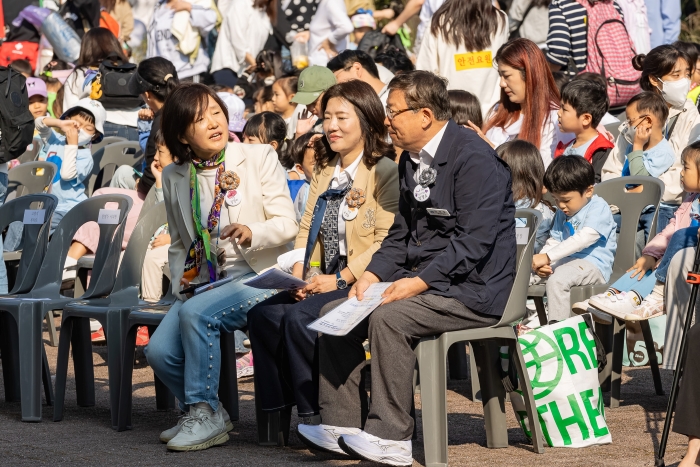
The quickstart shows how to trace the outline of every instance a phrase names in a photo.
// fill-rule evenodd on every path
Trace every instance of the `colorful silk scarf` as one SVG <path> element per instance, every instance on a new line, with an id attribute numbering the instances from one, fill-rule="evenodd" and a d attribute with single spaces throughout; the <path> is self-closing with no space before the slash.
<path id="1" fill-rule="evenodd" d="M 190 167 L 190 192 L 191 204 L 196 233 L 196 237 L 190 247 L 186 258 L 183 277 L 192 283 L 198 276 L 203 262 L 202 257 L 203 252 L 208 267 L 210 282 L 216 281 L 216 258 L 211 255 L 211 232 L 218 226 L 225 193 L 221 188 L 220 183 L 221 177 L 225 170 L 225 151 L 222 151 L 218 156 L 207 161 L 201 161 L 193 158 Z M 208 167 L 217 167 L 217 174 L 215 179 L 214 196 L 214 201 L 208 216 L 206 229 L 201 222 L 201 213 L 200 190 L 196 170 Z"/>

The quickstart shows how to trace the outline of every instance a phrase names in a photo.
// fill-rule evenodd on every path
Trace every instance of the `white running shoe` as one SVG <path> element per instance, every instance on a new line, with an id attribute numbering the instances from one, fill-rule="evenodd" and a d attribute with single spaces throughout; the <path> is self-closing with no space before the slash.
<path id="1" fill-rule="evenodd" d="M 621 292 L 618 294 L 598 300 L 595 297 L 590 300 L 590 305 L 595 307 L 620 319 L 630 321 L 646 320 L 663 314 L 664 310 L 664 305 L 663 301 L 649 295 L 645 300 L 635 291 L 629 292 Z"/>
<path id="2" fill-rule="evenodd" d="M 187 412 L 180 416 L 178 420 L 176 425 L 166 430 L 161 433 L 159 438 L 162 443 L 167 443 L 176 436 L 179 432 L 182 425 L 186 421 L 190 414 L 191 413 Z M 233 430 L 233 425 L 227 412 L 221 405 L 220 407 L 223 413 L 224 422 L 226 423 L 226 431 L 229 432 Z"/>
<path id="3" fill-rule="evenodd" d="M 612 324 L 612 317 L 608 314 L 601 311 L 589 305 L 589 300 L 584 300 L 584 301 L 575 303 L 572 308 L 574 314 L 579 315 L 590 313 L 592 316 L 595 322 L 608 325 Z"/>
<path id="4" fill-rule="evenodd" d="M 358 434 L 341 436 L 338 442 L 339 446 L 347 453 L 353 457 L 361 459 L 396 466 L 410 466 L 413 462 L 411 440 L 403 441 L 384 440 L 368 433 L 362 431 Z"/>
<path id="5" fill-rule="evenodd" d="M 212 412 L 211 409 L 203 408 L 197 408 L 191 405 L 189 416 L 183 422 L 177 435 L 168 442 L 167 449 L 175 451 L 192 451 L 203 450 L 213 446 L 222 444 L 228 441 L 229 437 L 223 415 L 223 409 L 220 405 L 216 412 Z"/>
<path id="6" fill-rule="evenodd" d="M 362 431 L 357 428 L 339 427 L 327 425 L 311 425 L 299 424 L 297 428 L 297 433 L 300 440 L 309 447 L 313 449 L 341 454 L 345 455 L 347 453 L 341 449 L 338 444 L 338 439 L 344 435 L 355 435 Z"/>

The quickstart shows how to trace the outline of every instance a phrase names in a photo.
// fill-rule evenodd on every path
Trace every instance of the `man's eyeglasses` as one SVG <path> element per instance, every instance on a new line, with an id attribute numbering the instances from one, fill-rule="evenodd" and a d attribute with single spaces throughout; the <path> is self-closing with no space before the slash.
<path id="1" fill-rule="evenodd" d="M 390 109 L 387 105 L 387 107 L 385 107 L 386 114 L 389 120 L 392 120 L 397 116 L 405 112 L 409 111 L 413 111 L 417 110 L 413 108 L 408 108 L 400 110 L 394 110 Z"/>

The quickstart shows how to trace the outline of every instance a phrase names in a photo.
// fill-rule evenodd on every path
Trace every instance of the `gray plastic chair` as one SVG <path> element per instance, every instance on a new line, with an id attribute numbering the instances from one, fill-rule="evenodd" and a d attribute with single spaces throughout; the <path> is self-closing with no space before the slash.
<path id="1" fill-rule="evenodd" d="M 87 180 L 86 187 L 86 193 L 89 198 L 95 190 L 99 188 L 108 187 L 115 172 L 118 167 L 123 165 L 134 166 L 143 158 L 139 143 L 134 141 L 120 141 L 108 145 L 93 153 L 93 158 L 94 162 L 93 169 Z M 101 183 L 96 187 L 99 178 Z"/>
<path id="2" fill-rule="evenodd" d="M 60 295 L 63 269 L 69 247 L 78 228 L 88 221 L 98 221 L 99 212 L 108 203 L 117 203 L 120 210 L 116 224 L 99 224 L 100 234 L 95 263 L 95 271 L 89 288 L 81 298 L 85 299 L 105 296 L 112 290 L 115 280 L 126 218 L 132 204 L 131 198 L 121 195 L 107 195 L 82 201 L 65 215 L 54 232 L 34 285 L 24 293 L 0 296 L 0 311 L 9 313 L 14 319 L 19 334 L 19 375 L 22 398 L 22 421 L 41 421 L 42 410 L 40 393 L 42 360 L 42 321 L 48 312 L 61 309 L 73 299 Z M 91 348 L 79 341 L 74 343 L 74 361 L 79 365 L 91 358 Z M 81 390 L 83 385 L 77 384 L 79 406 L 94 406 L 94 393 L 86 394 Z M 89 323 L 85 322 L 88 331 Z M 3 366 L 3 372 L 8 370 Z"/>
<path id="3" fill-rule="evenodd" d="M 33 162 L 27 162 L 15 167 L 8 172 L 8 186 L 6 200 L 7 201 L 29 194 L 49 192 L 54 178 L 58 170 L 56 165 L 50 162 L 42 161 L 37 161 Z M 43 171 L 39 176 L 38 169 L 43 169 Z"/>
<path id="4" fill-rule="evenodd" d="M 615 122 L 617 123 L 613 123 L 606 125 L 605 124 L 605 129 L 613 135 L 614 139 L 616 142 L 620 133 L 619 130 L 619 126 L 620 126 L 622 122 Z"/>
<path id="5" fill-rule="evenodd" d="M 40 139 L 34 138 L 31 144 L 31 148 L 30 148 L 17 158 L 21 165 L 22 164 L 29 162 L 35 161 L 40 151 L 42 146 L 42 142 Z"/>
<path id="6" fill-rule="evenodd" d="M 121 142 L 128 141 L 126 138 L 114 136 L 109 136 L 103 138 L 101 142 L 91 145 L 91 152 L 94 154 L 101 149 L 108 145 L 115 143 Z"/>
<path id="7" fill-rule="evenodd" d="M 54 195 L 46 194 L 32 194 L 8 202 L 0 206 L 0 232 L 13 222 L 23 220 L 25 209 L 44 209 L 44 224 L 27 224 L 23 226 L 23 241 L 27 248 L 28 253 L 19 259 L 17 268 L 12 268 L 12 274 L 8 274 L 10 281 L 10 294 L 22 294 L 32 289 L 37 277 L 48 246 L 51 217 L 58 203 L 57 199 Z M 2 361 L 6 402 L 19 401 L 21 397 L 20 381 L 17 377 L 19 365 L 19 337 L 10 317 L 5 313 L 0 313 L 0 354 Z M 50 406 L 53 402 L 53 394 L 47 359 L 42 346 L 42 378 L 47 402 Z"/>
<path id="8" fill-rule="evenodd" d="M 543 437 L 525 363 L 513 324 L 527 316 L 525 304 L 537 227 L 542 215 L 536 210 L 526 209 L 516 211 L 516 218 L 525 219 L 530 230 L 527 245 L 518 245 L 518 260 L 513 286 L 501 320 L 492 327 L 442 333 L 438 336 L 423 338 L 415 349 L 418 365 L 422 411 L 423 438 L 426 467 L 446 466 L 448 462 L 448 440 L 446 370 L 446 358 L 449 348 L 457 342 L 470 341 L 474 352 L 481 387 L 488 448 L 508 447 L 508 438 L 505 411 L 505 390 L 497 370 L 500 345 L 509 345 L 517 358 L 515 363 L 530 423 L 534 452 L 544 453 Z"/>
<path id="9" fill-rule="evenodd" d="M 154 206 L 158 203 L 156 196 L 156 188 L 154 184 L 148 192 L 145 198 L 143 203 L 142 208 L 139 214 L 138 221 L 140 221 L 143 216 Z"/>
<path id="10" fill-rule="evenodd" d="M 107 343 L 107 357 L 112 425 L 116 430 L 118 416 L 122 347 L 127 318 L 132 308 L 140 304 L 139 293 L 144 259 L 152 236 L 159 227 L 167 222 L 165 205 L 161 202 L 148 211 L 137 223 L 127 245 L 114 285 L 109 295 L 105 298 L 84 299 L 67 304 L 63 309 L 63 313 L 56 374 L 56 403 L 54 407 L 54 421 L 62 421 L 70 346 L 74 323 L 83 321 L 89 323 L 90 318 L 98 320 L 103 327 Z M 82 338 L 84 345 L 91 346 L 90 333 L 82 336 L 76 334 L 75 338 Z M 76 373 L 76 382 L 86 379 Z"/>
<path id="11" fill-rule="evenodd" d="M 636 262 L 636 237 L 641 212 L 649 205 L 654 205 L 657 209 L 650 231 L 649 238 L 655 236 L 658 206 L 665 189 L 664 183 L 655 177 L 633 177 L 629 176 L 606 181 L 596 185 L 595 192 L 609 204 L 619 207 L 622 221 L 617 241 L 617 247 L 610 281 L 606 284 L 590 286 L 574 287 L 571 291 L 571 305 L 585 300 L 596 294 L 602 293 L 625 273 Z M 617 407 L 619 403 L 619 385 L 621 381 L 621 363 L 622 345 L 625 335 L 623 322 L 615 321 L 613 327 L 596 323 L 596 331 L 604 344 L 607 352 L 607 365 L 600 375 L 602 388 L 607 391 L 610 386 L 612 376 L 613 393 L 611 397 L 611 407 Z M 545 294 L 545 285 L 529 287 L 528 296 L 533 297 L 542 323 L 542 315 L 545 315 L 542 298 Z M 657 392 L 663 394 L 656 355 L 651 351 L 650 362 Z M 643 185 L 642 193 L 630 193 L 625 189 L 625 185 Z M 643 322 L 643 333 L 648 326 L 648 322 Z M 619 346 L 619 352 L 613 351 Z"/>

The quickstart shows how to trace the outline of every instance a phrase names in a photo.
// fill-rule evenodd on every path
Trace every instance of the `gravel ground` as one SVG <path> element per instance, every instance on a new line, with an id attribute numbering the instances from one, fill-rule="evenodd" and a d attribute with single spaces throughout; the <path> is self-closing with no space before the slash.
<path id="1" fill-rule="evenodd" d="M 223 446 L 196 453 L 169 453 L 158 440 L 159 432 L 175 424 L 178 413 L 156 411 L 152 373 L 141 353 L 134 372 L 133 384 L 134 390 L 133 430 L 119 433 L 110 428 L 106 358 L 106 348 L 95 346 L 94 351 L 96 386 L 96 406 L 89 408 L 77 407 L 70 364 L 64 419 L 59 423 L 52 422 L 52 408 L 44 404 L 43 423 L 21 423 L 20 418 L 20 404 L 4 402 L 4 389 L 0 383 L 0 466 L 49 465 L 142 465 L 157 466 L 204 465 L 208 466 L 239 465 L 271 466 L 346 465 L 374 465 L 369 462 L 349 461 L 333 455 L 309 452 L 292 433 L 288 448 L 260 447 L 256 444 L 256 428 L 252 378 L 239 379 L 240 420 L 235 422 L 230 441 Z M 516 422 L 511 409 L 507 406 L 510 445 L 508 449 L 487 450 L 481 403 L 471 402 L 469 385 L 464 381 L 448 381 L 449 462 L 454 466 L 588 466 L 654 466 L 654 455 L 663 426 L 667 397 L 655 396 L 649 369 L 641 368 L 624 370 L 621 407 L 606 413 L 613 440 L 613 444 L 581 449 L 547 449 L 543 455 L 535 455 Z M 683 437 L 672 433 L 665 459 L 668 466 L 677 465 L 685 451 Z M 420 397 L 416 396 L 419 429 L 418 440 L 414 442 L 414 465 L 424 465 L 420 419 Z M 47 345 L 48 358 L 54 374 L 57 349 Z M 671 384 L 672 372 L 662 371 L 664 387 L 668 392 Z"/>

